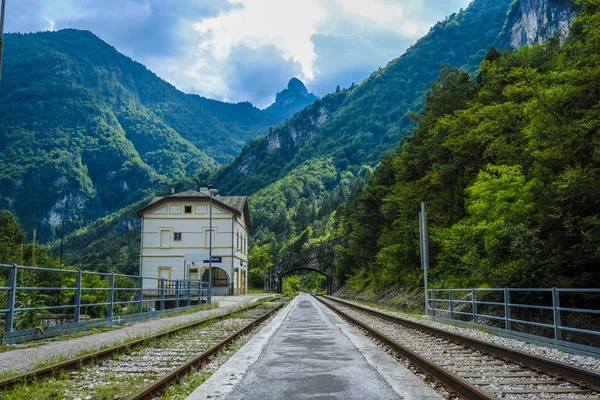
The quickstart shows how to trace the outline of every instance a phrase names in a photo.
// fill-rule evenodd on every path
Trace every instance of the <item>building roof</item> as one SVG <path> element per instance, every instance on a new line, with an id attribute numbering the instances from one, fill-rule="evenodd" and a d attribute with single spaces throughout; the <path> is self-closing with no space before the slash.
<path id="1" fill-rule="evenodd" d="M 209 201 L 209 195 L 208 188 L 200 188 L 199 191 L 192 190 L 176 193 L 162 197 L 153 197 L 149 203 L 143 208 L 137 211 L 138 217 L 142 217 L 147 212 L 154 209 L 170 200 L 200 200 Z M 244 215 L 249 227 L 251 226 L 247 196 L 213 196 L 213 202 L 222 206 L 230 210 L 235 214 L 239 216 Z"/>

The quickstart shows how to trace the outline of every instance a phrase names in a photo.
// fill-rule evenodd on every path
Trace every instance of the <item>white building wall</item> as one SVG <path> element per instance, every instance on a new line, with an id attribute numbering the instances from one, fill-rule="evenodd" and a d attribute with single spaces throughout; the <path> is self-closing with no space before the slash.
<path id="1" fill-rule="evenodd" d="M 189 269 L 185 264 L 194 261 L 195 267 L 200 267 L 198 273 L 209 266 L 203 260 L 208 260 L 209 244 L 209 211 L 208 202 L 189 202 L 172 200 L 159 208 L 145 214 L 143 218 L 141 270 L 141 275 L 152 278 L 160 278 L 160 274 L 169 279 L 189 279 Z M 242 220 L 213 202 L 213 245 L 212 249 L 213 257 L 221 257 L 221 263 L 213 262 L 213 267 L 221 268 L 227 273 L 230 287 L 233 278 L 235 293 L 247 293 L 247 228 Z M 144 288 L 150 289 L 159 286 L 156 279 L 144 279 Z M 192 206 L 192 213 L 184 213 L 185 206 Z M 236 246 L 236 232 L 240 244 L 245 243 L 244 248 Z M 181 240 L 176 240 L 175 233 L 181 234 Z"/>

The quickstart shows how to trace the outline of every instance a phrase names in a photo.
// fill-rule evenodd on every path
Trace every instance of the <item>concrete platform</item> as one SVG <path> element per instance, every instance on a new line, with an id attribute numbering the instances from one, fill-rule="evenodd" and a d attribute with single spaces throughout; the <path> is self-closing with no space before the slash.
<path id="1" fill-rule="evenodd" d="M 202 385 L 189 396 L 187 400 L 224 399 L 228 400 L 312 399 L 441 399 L 441 397 L 367 338 L 309 295 L 302 294 L 295 299 Z"/>

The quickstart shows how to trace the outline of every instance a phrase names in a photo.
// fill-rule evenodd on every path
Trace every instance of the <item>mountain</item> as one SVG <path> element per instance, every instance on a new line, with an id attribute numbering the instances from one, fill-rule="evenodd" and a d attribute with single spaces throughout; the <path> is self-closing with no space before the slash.
<path id="1" fill-rule="evenodd" d="M 577 6 L 570 0 L 517 0 L 513 4 L 509 13 L 503 34 L 501 35 L 500 46 L 503 47 L 509 46 L 516 50 L 526 45 L 532 45 L 538 43 L 542 43 L 546 40 L 558 34 L 561 40 L 564 41 L 568 34 L 573 20 L 577 13 Z"/>
<path id="2" fill-rule="evenodd" d="M 263 111 L 282 119 L 286 119 L 292 116 L 305 107 L 315 102 L 319 98 L 313 94 L 308 92 L 303 82 L 296 78 L 292 78 L 289 82 L 286 89 L 276 95 L 276 101 Z"/>
<path id="3" fill-rule="evenodd" d="M 76 228 L 140 199 L 144 194 L 172 179 L 210 171 L 233 158 L 248 141 L 280 121 L 275 117 L 261 111 L 249 103 L 229 104 L 181 92 L 138 63 L 121 54 L 90 32 L 68 29 L 59 31 L 28 34 L 8 34 L 4 36 L 3 80 L 0 89 L 0 209 L 7 209 L 16 215 L 27 232 L 37 228 L 38 238 L 43 241 L 54 237 L 63 219 L 70 219 Z"/>
<path id="4" fill-rule="evenodd" d="M 381 155 L 396 147 L 415 126 L 411 116 L 422 109 L 431 82 L 439 76 L 442 66 L 459 67 L 474 73 L 505 27 L 512 0 L 474 0 L 467 9 L 448 17 L 431 28 L 429 32 L 402 55 L 374 73 L 359 85 L 343 89 L 319 99 L 296 114 L 285 123 L 250 141 L 233 161 L 220 168 L 209 177 L 197 176 L 178 182 L 177 190 L 192 189 L 210 181 L 225 195 L 251 195 L 249 201 L 253 218 L 253 242 L 255 246 L 269 244 L 272 254 L 286 253 L 286 249 L 307 247 L 337 230 L 334 211 L 338 205 L 351 199 L 379 161 Z M 130 260 L 135 260 L 137 227 L 132 207 L 99 221 L 69 238 L 67 245 L 73 260 L 91 264 L 96 260 L 113 260 L 121 250 L 112 243 L 121 243 L 131 249 Z"/>

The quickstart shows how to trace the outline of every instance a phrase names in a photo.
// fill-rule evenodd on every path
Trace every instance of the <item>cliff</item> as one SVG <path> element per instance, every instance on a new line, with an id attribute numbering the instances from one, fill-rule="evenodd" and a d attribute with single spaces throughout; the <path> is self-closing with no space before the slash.
<path id="1" fill-rule="evenodd" d="M 511 6 L 500 44 L 501 47 L 510 47 L 516 50 L 524 46 L 542 42 L 558 34 L 561 40 L 566 38 L 570 30 L 573 20 L 577 13 L 577 9 L 574 3 L 569 0 L 515 0 Z"/>

